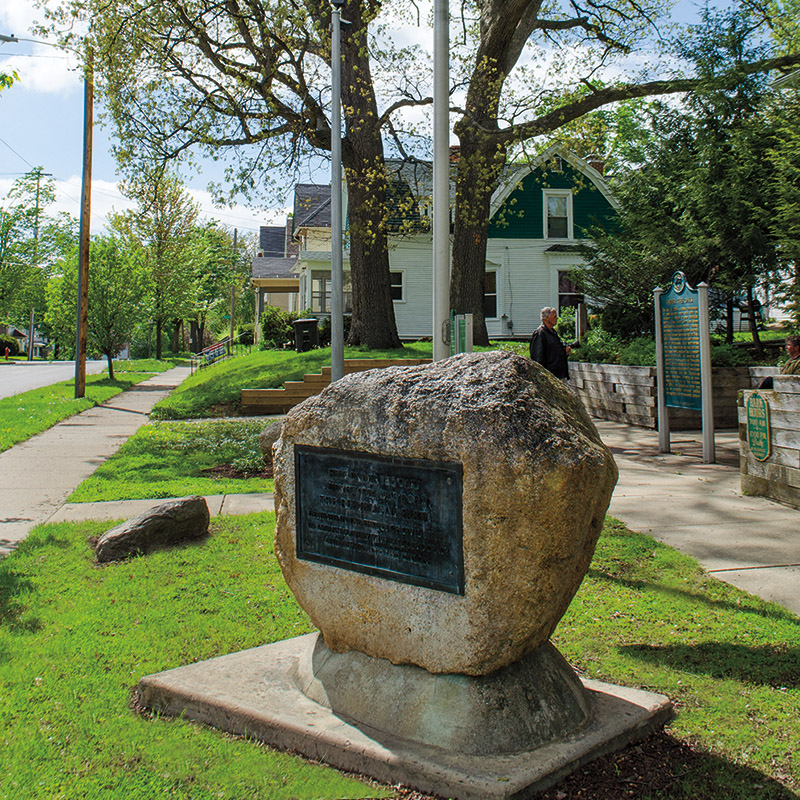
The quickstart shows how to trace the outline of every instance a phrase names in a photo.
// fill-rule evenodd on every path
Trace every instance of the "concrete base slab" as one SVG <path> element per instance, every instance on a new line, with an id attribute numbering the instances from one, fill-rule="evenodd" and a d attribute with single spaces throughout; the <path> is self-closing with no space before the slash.
<path id="1" fill-rule="evenodd" d="M 403 783 L 423 791 L 461 800 L 526 798 L 544 789 L 587 762 L 643 738 L 670 719 L 673 707 L 665 696 L 588 680 L 582 681 L 590 696 L 590 720 L 570 737 L 524 752 L 502 755 L 466 755 L 401 739 L 392 733 L 346 723 L 328 708 L 311 700 L 298 687 L 298 666 L 318 635 L 312 634 L 190 665 L 142 678 L 137 691 L 141 705 L 160 713 L 188 718 L 234 734 L 246 735 L 281 749 L 294 751 L 344 770 L 365 774 L 388 783 Z"/>

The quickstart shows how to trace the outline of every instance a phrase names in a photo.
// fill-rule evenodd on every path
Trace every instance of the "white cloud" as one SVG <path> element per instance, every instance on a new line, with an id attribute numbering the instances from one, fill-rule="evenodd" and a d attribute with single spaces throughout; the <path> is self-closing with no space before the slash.
<path id="1" fill-rule="evenodd" d="M 242 205 L 220 208 L 214 206 L 209 192 L 188 188 L 188 192 L 200 207 L 202 220 L 216 220 L 227 228 L 238 228 L 241 233 L 257 233 L 261 225 L 283 225 L 289 212 L 289 207 L 266 210 L 252 209 Z M 93 180 L 91 202 L 91 230 L 93 235 L 104 232 L 109 214 L 134 208 L 135 204 L 122 195 L 116 182 L 101 180 Z M 73 175 L 67 179 L 55 182 L 55 202 L 46 210 L 50 216 L 64 211 L 77 219 L 80 214 L 80 204 L 82 180 L 80 175 Z M 0 198 L 6 197 L 13 184 L 12 178 L 0 178 Z M 0 200 L 0 206 L 5 204 Z"/>
<path id="2" fill-rule="evenodd" d="M 18 72 L 20 79 L 20 87 L 36 92 L 51 94 L 56 94 L 78 89 L 81 83 L 81 76 L 77 70 L 78 62 L 74 55 L 58 48 L 25 40 L 42 38 L 31 32 L 32 28 L 42 17 L 42 12 L 27 0 L 5 0 L 0 11 L 0 33 L 14 36 L 21 41 L 0 44 L 0 70 Z"/>

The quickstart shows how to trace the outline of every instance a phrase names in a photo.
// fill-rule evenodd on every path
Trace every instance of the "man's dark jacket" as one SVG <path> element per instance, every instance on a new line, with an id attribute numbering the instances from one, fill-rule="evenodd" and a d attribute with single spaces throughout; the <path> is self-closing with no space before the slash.
<path id="1" fill-rule="evenodd" d="M 567 355 L 565 347 L 557 333 L 543 324 L 533 332 L 530 344 L 530 355 L 531 359 L 542 365 L 557 377 L 564 379 L 569 377 Z"/>

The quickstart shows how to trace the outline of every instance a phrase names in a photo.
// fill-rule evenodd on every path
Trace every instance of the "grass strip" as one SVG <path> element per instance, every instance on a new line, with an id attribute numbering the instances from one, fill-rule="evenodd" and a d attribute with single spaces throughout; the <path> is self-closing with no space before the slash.
<path id="1" fill-rule="evenodd" d="M 87 502 L 174 497 L 196 494 L 203 495 L 272 492 L 272 480 L 257 475 L 242 478 L 205 476 L 202 471 L 228 463 L 243 471 L 258 472 L 264 464 L 258 442 L 258 435 L 267 425 L 263 420 L 241 419 L 185 422 L 155 422 L 141 427 L 110 459 L 105 462 L 69 496 L 68 502 Z"/>
<path id="2" fill-rule="evenodd" d="M 109 527 L 99 522 L 41 526 L 0 564 L 0 795 L 31 799 L 124 797 L 128 800 L 148 800 L 167 796 L 199 800 L 219 798 L 262 800 L 375 797 L 388 795 L 329 769 L 179 720 L 139 718 L 128 708 L 132 686 L 145 674 L 301 634 L 312 629 L 284 582 L 272 550 L 274 514 L 212 520 L 212 535 L 201 543 L 101 568 L 94 567 L 86 538 Z M 586 676 L 665 693 L 677 703 L 677 716 L 667 732 L 670 739 L 696 756 L 692 769 L 664 773 L 671 765 L 657 760 L 651 765 L 652 781 L 624 783 L 603 796 L 655 800 L 789 800 L 800 786 L 797 744 L 800 739 L 800 620 L 791 613 L 708 576 L 693 559 L 609 519 L 588 575 L 553 637 L 557 648 Z M 579 788 L 567 796 L 555 786 L 552 797 L 598 797 Z"/>
<path id="3" fill-rule="evenodd" d="M 0 452 L 7 450 L 12 446 L 48 429 L 66 418 L 100 404 L 153 375 L 150 371 L 127 372 L 120 370 L 112 382 L 105 373 L 86 376 L 85 398 L 74 398 L 74 379 L 31 390 L 23 393 L 0 399 Z"/>

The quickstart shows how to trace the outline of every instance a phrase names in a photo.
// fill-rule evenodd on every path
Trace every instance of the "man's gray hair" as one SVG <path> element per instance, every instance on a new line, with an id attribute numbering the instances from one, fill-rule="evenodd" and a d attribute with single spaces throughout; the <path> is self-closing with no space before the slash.
<path id="1" fill-rule="evenodd" d="M 543 321 L 550 316 L 553 312 L 557 312 L 556 308 L 550 307 L 543 307 L 541 310 L 541 320 Z"/>

